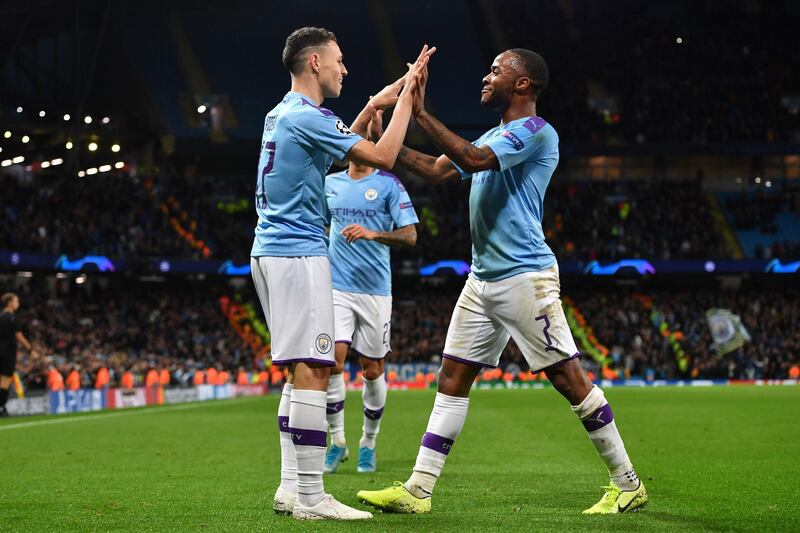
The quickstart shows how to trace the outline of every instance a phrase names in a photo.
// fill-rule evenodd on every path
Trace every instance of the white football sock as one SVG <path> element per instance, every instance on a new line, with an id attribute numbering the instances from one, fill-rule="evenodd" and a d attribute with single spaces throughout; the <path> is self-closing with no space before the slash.
<path id="1" fill-rule="evenodd" d="M 363 432 L 359 447 L 375 448 L 376 444 L 376 439 L 380 429 L 381 418 L 384 410 L 387 394 L 387 386 L 384 373 L 373 380 L 369 380 L 363 377 L 363 385 L 362 395 L 364 415 L 362 428 Z"/>
<path id="2" fill-rule="evenodd" d="M 588 433 L 588 435 L 608 469 L 611 482 L 622 490 L 635 490 L 639 485 L 639 480 L 631 463 L 614 420 L 613 413 L 600 388 L 595 386 L 580 404 L 571 408 L 581 420 Z"/>
<path id="3" fill-rule="evenodd" d="M 328 384 L 327 395 L 327 421 L 332 443 L 340 447 L 346 447 L 346 442 L 344 424 L 344 410 L 346 391 L 346 386 L 343 374 L 331 374 Z"/>
<path id="4" fill-rule="evenodd" d="M 281 488 L 286 492 L 293 495 L 297 493 L 297 464 L 295 454 L 295 450 L 291 435 L 289 431 L 289 416 L 291 396 L 293 385 L 286 383 L 283 388 L 278 410 L 278 423 L 280 440 L 281 458 Z"/>
<path id="5" fill-rule="evenodd" d="M 426 431 L 420 447 L 412 475 L 405 484 L 405 488 L 416 497 L 422 498 L 431 496 L 436 482 L 443 468 L 446 459 L 463 427 L 468 409 L 469 399 L 450 396 L 438 392 Z"/>
<path id="6" fill-rule="evenodd" d="M 315 506 L 324 496 L 324 491 L 322 478 L 324 458 L 327 438 L 325 415 L 327 391 L 301 390 L 294 389 L 292 393 L 289 420 L 289 426 L 294 444 L 297 463 L 297 485 L 298 503 L 305 506 Z"/>

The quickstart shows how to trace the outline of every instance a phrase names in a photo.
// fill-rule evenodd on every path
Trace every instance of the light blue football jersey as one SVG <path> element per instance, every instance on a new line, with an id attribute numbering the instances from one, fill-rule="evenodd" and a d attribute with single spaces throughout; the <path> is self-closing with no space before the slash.
<path id="1" fill-rule="evenodd" d="M 369 230 L 390 232 L 397 228 L 418 223 L 418 218 L 407 191 L 397 177 L 386 171 L 377 171 L 356 181 L 345 171 L 329 175 L 326 180 L 325 193 L 331 218 L 329 255 L 331 263 L 333 288 L 343 291 L 387 296 L 391 294 L 390 246 L 381 243 L 362 239 L 349 244 L 341 234 L 342 229 L 351 224 L 358 224 Z"/>
<path id="2" fill-rule="evenodd" d="M 256 210 L 258 217 L 251 257 L 270 256 L 294 257 L 327 255 L 328 241 L 325 228 L 327 224 L 327 209 L 324 192 L 325 176 L 334 159 L 344 160 L 351 147 L 362 140 L 329 110 L 318 106 L 307 96 L 290 91 L 279 104 L 266 115 L 256 185 Z"/>
<path id="3" fill-rule="evenodd" d="M 545 241 L 542 225 L 545 192 L 559 159 L 558 136 L 554 128 L 540 117 L 532 116 L 518 119 L 491 129 L 474 142 L 475 146 L 487 145 L 495 152 L 500 166 L 500 170 L 487 170 L 469 174 L 456 166 L 464 179 L 472 179 L 469 203 L 472 244 L 472 274 L 480 280 L 501 280 L 526 272 L 535 272 L 550 268 L 557 260 Z"/>

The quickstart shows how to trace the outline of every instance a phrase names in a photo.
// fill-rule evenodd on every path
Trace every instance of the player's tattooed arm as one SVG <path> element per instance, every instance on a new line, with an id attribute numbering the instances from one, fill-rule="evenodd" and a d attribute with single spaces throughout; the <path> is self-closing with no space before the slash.
<path id="1" fill-rule="evenodd" d="M 416 245 L 417 237 L 416 226 L 412 224 L 398 228 L 390 232 L 369 230 L 358 224 L 351 224 L 344 228 L 341 232 L 349 244 L 361 239 L 379 242 L 392 247 L 412 247 Z"/>
<path id="2" fill-rule="evenodd" d="M 427 83 L 428 73 L 427 64 L 421 71 L 421 80 L 413 94 L 412 113 L 417 123 L 434 145 L 448 157 L 450 161 L 456 164 L 466 172 L 471 173 L 489 169 L 499 169 L 499 163 L 494 152 L 487 146 L 476 147 L 468 141 L 452 132 L 439 121 L 425 110 L 425 88 Z"/>
<path id="3" fill-rule="evenodd" d="M 458 180 L 460 176 L 458 172 L 446 156 L 434 157 L 411 149 L 402 145 L 396 163 L 410 170 L 430 184 L 438 184 L 448 180 Z M 369 125 L 369 133 L 371 140 L 376 141 L 383 135 L 382 122 L 383 110 L 378 110 Z"/>
<path id="4" fill-rule="evenodd" d="M 417 123 L 432 142 L 439 149 L 452 161 L 468 173 L 472 173 L 492 169 L 499 170 L 499 163 L 495 154 L 487 145 L 477 147 L 465 139 L 452 132 L 437 119 L 422 109 L 415 117 Z"/>
<path id="5" fill-rule="evenodd" d="M 414 150 L 404 146 L 400 150 L 398 157 L 398 163 L 402 166 L 424 179 L 427 183 L 435 185 L 450 180 L 458 180 L 461 176 L 448 157 L 443 155 L 437 158 Z"/>

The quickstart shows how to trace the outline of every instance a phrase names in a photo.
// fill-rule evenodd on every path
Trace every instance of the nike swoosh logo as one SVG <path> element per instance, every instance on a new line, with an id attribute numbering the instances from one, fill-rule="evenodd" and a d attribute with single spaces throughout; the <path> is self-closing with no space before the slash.
<path id="1" fill-rule="evenodd" d="M 626 511 L 631 505 L 631 504 L 639 499 L 641 495 L 641 493 L 637 493 L 628 503 L 628 504 L 623 507 L 618 505 L 618 509 L 620 513 L 622 513 Z"/>

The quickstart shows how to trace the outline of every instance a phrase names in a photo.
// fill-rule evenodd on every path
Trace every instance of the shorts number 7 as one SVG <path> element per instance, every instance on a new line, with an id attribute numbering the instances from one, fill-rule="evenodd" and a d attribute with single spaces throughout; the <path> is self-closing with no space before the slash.
<path id="1" fill-rule="evenodd" d="M 546 351 L 556 349 L 552 345 L 552 341 L 549 335 L 548 330 L 550 326 L 550 321 L 546 314 L 536 317 L 535 316 L 535 321 L 543 320 L 544 322 L 543 333 L 545 337 L 546 341 Z"/>

